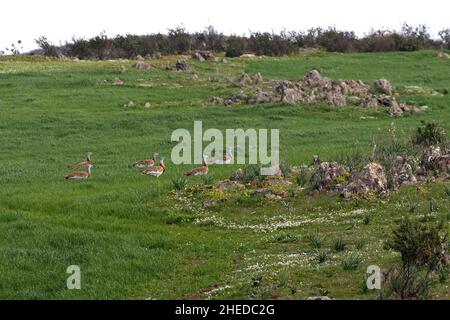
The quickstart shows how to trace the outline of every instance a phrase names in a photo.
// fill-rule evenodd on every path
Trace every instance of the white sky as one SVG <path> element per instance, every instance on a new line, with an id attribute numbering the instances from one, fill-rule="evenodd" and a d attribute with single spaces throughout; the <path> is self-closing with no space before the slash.
<path id="1" fill-rule="evenodd" d="M 225 33 L 243 34 L 249 31 L 279 31 L 285 28 L 289 30 L 302 30 L 312 27 L 333 25 L 341 29 L 354 30 L 361 36 L 372 28 L 400 28 L 403 21 L 413 25 L 425 24 L 431 28 L 432 34 L 436 37 L 439 30 L 450 27 L 450 0 L 306 0 L 178 0 L 69 0 L 27 0 L 2 1 L 0 5 L 0 51 L 12 42 L 21 39 L 25 50 L 36 48 L 33 40 L 44 34 L 56 44 L 69 40 L 75 35 L 86 37 L 95 35 L 104 30 L 109 35 L 130 33 L 139 34 L 162 32 L 182 24 L 190 31 L 200 31 L 207 25 L 213 25 L 216 29 Z"/>

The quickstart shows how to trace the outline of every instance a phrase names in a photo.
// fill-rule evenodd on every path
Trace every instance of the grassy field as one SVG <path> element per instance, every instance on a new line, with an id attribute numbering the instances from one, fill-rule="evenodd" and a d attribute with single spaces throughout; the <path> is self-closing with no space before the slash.
<path id="1" fill-rule="evenodd" d="M 170 139 L 173 130 L 179 128 L 192 130 L 194 120 L 203 120 L 203 128 L 280 128 L 281 159 L 293 165 L 308 163 L 317 153 L 324 161 L 355 148 L 370 152 L 374 137 L 385 134 L 393 122 L 400 137 L 407 137 L 422 120 L 434 120 L 450 131 L 450 95 L 407 95 L 399 98 L 403 102 L 429 106 L 427 112 L 393 119 L 385 112 L 368 109 L 295 106 L 277 103 L 261 106 L 205 106 L 204 102 L 215 96 L 226 97 L 239 89 L 224 78 L 260 72 L 265 80 L 285 79 L 296 80 L 315 67 L 324 75 L 338 79 L 359 79 L 369 83 L 381 77 L 389 79 L 396 88 L 412 85 L 435 89 L 439 91 L 450 90 L 450 61 L 437 58 L 435 51 L 409 53 L 345 54 L 322 53 L 281 58 L 236 58 L 221 62 L 189 62 L 200 78 L 193 82 L 190 74 L 169 72 L 163 68 L 180 57 L 167 57 L 153 61 L 151 70 L 135 70 L 132 61 L 69 61 L 27 57 L 0 58 L 0 298 L 63 299 L 130 299 L 279 298 L 300 299 L 308 296 L 326 294 L 339 299 L 376 299 L 378 293 L 362 290 L 366 267 L 373 264 L 386 268 L 400 264 L 400 255 L 383 249 L 383 242 L 391 233 L 395 220 L 405 215 L 417 216 L 428 215 L 434 220 L 450 218 L 449 184 L 442 182 L 402 188 L 387 199 L 348 201 L 324 193 L 314 197 L 304 194 L 284 202 L 269 202 L 258 199 L 205 209 L 190 203 L 182 205 L 171 196 L 173 179 L 192 166 L 176 166 L 167 161 L 168 171 L 158 179 L 138 175 L 131 163 L 149 156 L 154 150 L 169 159 L 173 144 Z M 79 162 L 87 151 L 93 152 L 94 167 L 91 179 L 84 181 L 65 181 L 61 178 L 68 172 L 66 165 Z M 66 267 L 79 264 L 82 275 L 82 290 L 66 289 Z M 210 167 L 211 182 L 229 177 L 239 166 Z M 449 281 L 434 285 L 433 297 L 450 299 Z M 361 255 L 362 261 L 355 270 L 344 270 L 342 262 L 354 254 Z M 116 78 L 124 80 L 124 86 L 101 85 L 100 80 Z M 336 237 L 342 237 L 347 244 L 345 250 L 336 252 L 333 248 Z M 319 234 L 325 237 L 319 250 L 308 237 Z M 130 99 L 139 105 L 135 108 L 123 108 Z M 130 68 L 123 74 L 116 70 L 121 64 Z M 319 254 L 327 254 L 326 262 L 317 263 Z M 191 178 L 189 185 L 202 183 L 202 178 Z M 142 108 L 147 101 L 152 103 L 151 109 Z"/>

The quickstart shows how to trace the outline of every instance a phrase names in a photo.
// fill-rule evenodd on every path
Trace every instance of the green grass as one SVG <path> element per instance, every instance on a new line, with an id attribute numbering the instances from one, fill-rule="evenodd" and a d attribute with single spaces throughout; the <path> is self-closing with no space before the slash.
<path id="1" fill-rule="evenodd" d="M 198 62 L 189 61 L 199 76 L 199 81 L 190 81 L 190 74 L 166 72 L 164 66 L 175 61 L 175 56 L 152 62 L 153 69 L 142 71 L 131 68 L 132 61 L 59 61 L 26 57 L 0 58 L 0 298 L 62 299 L 231 298 L 303 298 L 323 291 L 336 298 L 376 299 L 376 292 L 361 292 L 360 283 L 367 266 L 375 263 L 384 269 L 399 264 L 399 255 L 381 249 L 393 226 L 394 220 L 405 215 L 448 221 L 450 208 L 447 182 L 428 184 L 419 190 L 415 186 L 404 188 L 389 198 L 370 201 L 345 201 L 334 196 L 299 194 L 288 204 L 240 197 L 233 206 L 223 205 L 206 209 L 186 201 L 183 205 L 169 195 L 175 184 L 182 189 L 185 183 L 177 180 L 190 166 L 176 166 L 170 163 L 171 133 L 176 128 L 193 129 L 193 120 L 203 120 L 203 128 L 280 128 L 281 159 L 292 165 L 310 162 L 315 153 L 325 160 L 353 151 L 355 145 L 363 152 L 371 152 L 373 138 L 386 132 L 393 121 L 400 136 L 407 137 L 422 120 L 439 122 L 448 132 L 450 128 L 450 96 L 413 95 L 399 97 L 401 101 L 429 106 L 429 112 L 393 119 L 383 112 L 368 109 L 295 106 L 273 104 L 262 106 L 203 106 L 203 102 L 214 96 L 226 97 L 239 89 L 223 78 L 260 71 L 265 80 L 299 79 L 312 68 L 318 68 L 326 76 L 347 79 L 360 79 L 369 83 L 386 76 L 394 86 L 417 85 L 439 90 L 450 89 L 450 63 L 436 57 L 433 51 L 410 53 L 346 54 L 324 54 L 281 58 L 227 59 L 228 63 Z M 158 179 L 138 175 L 131 163 L 151 156 L 153 150 L 166 157 L 168 171 Z M 93 177 L 86 181 L 63 181 L 62 176 L 68 172 L 66 165 L 79 162 L 86 151 L 93 151 Z M 211 167 L 208 182 L 198 178 L 187 179 L 187 187 L 230 177 L 238 165 Z M 82 290 L 66 290 L 66 267 L 80 265 Z M 356 251 L 361 260 L 358 266 L 343 270 L 342 262 L 349 250 Z M 317 249 L 308 242 L 308 234 L 324 235 L 320 264 L 317 263 Z M 450 299 L 447 282 L 434 287 L 433 297 Z M 348 247 L 345 252 L 334 252 L 332 242 L 338 236 L 345 239 Z M 119 77 L 126 83 L 122 86 L 99 85 L 100 80 Z M 253 285 L 255 277 L 263 279 L 264 288 L 255 291 Z M 276 227 L 285 221 L 300 222 L 281 230 Z M 127 73 L 121 74 L 116 71 L 121 64 L 130 67 Z M 135 108 L 122 108 L 130 99 L 139 105 Z M 413 199 L 415 210 L 411 213 L 410 204 L 403 199 Z M 152 109 L 142 108 L 146 101 L 152 102 Z M 370 213 L 370 224 L 364 221 Z M 363 237 L 365 246 L 358 244 Z"/>

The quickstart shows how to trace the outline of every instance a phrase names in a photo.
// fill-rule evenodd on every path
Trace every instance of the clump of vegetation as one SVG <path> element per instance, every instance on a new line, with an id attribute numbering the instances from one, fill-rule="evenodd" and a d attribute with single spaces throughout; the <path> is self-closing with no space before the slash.
<path id="1" fill-rule="evenodd" d="M 393 235 L 386 243 L 384 248 L 400 252 L 404 268 L 411 266 L 418 267 L 427 266 L 428 272 L 436 271 L 446 264 L 447 256 L 447 233 L 440 224 L 436 226 L 418 222 L 413 222 L 408 218 L 403 218 L 400 222 L 398 228 L 393 231 Z"/>
<path id="2" fill-rule="evenodd" d="M 344 270 L 356 270 L 359 266 L 362 261 L 362 258 L 358 255 L 354 254 L 350 254 L 346 256 L 345 256 L 341 263 Z"/>
<path id="3" fill-rule="evenodd" d="M 442 224 L 436 226 L 418 222 L 413 222 L 408 218 L 404 218 L 399 223 L 398 227 L 394 231 L 392 237 L 385 243 L 385 248 L 395 250 L 401 254 L 402 264 L 402 268 L 388 279 L 388 283 L 387 296 L 393 296 L 400 299 L 428 299 L 432 282 L 430 278 L 436 274 L 440 275 L 447 270 L 448 264 L 447 239 L 447 234 Z"/>
<path id="4" fill-rule="evenodd" d="M 438 145 L 445 140 L 445 132 L 443 128 L 438 125 L 440 124 L 433 122 L 429 122 L 421 121 L 422 126 L 418 127 L 415 134 L 414 141 L 415 143 L 420 145 L 431 146 Z"/>
<path id="5" fill-rule="evenodd" d="M 296 178 L 296 183 L 301 187 L 305 187 L 309 181 L 310 179 L 310 174 L 308 170 L 304 168 L 301 168 Z"/>
<path id="6" fill-rule="evenodd" d="M 344 251 L 346 247 L 347 243 L 346 242 L 341 236 L 337 236 L 334 240 L 333 243 L 332 248 L 333 246 L 334 251 L 339 252 Z"/>
<path id="7" fill-rule="evenodd" d="M 175 190 L 180 191 L 185 190 L 187 185 L 187 180 L 182 176 L 177 176 L 179 177 L 174 177 L 171 181 L 172 185 Z"/>
<path id="8" fill-rule="evenodd" d="M 314 248 L 321 248 L 325 240 L 325 236 L 319 233 L 314 233 L 310 235 L 309 234 L 308 239 L 309 241 Z"/>
<path id="9" fill-rule="evenodd" d="M 299 241 L 298 237 L 297 236 L 290 233 L 283 232 L 278 234 L 277 234 L 273 237 L 273 241 L 279 243 L 295 243 Z"/>
<path id="10" fill-rule="evenodd" d="M 320 264 L 324 263 L 328 258 L 328 254 L 324 251 L 320 251 L 317 255 L 316 257 L 316 261 Z"/>

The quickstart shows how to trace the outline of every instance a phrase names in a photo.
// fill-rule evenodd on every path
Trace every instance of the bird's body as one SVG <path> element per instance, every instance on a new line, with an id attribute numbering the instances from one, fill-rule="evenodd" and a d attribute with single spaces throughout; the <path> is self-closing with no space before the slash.
<path id="1" fill-rule="evenodd" d="M 158 166 L 154 166 L 148 169 L 140 171 L 139 173 L 143 175 L 153 176 L 158 177 L 162 175 L 166 170 L 166 167 L 164 163 L 164 158 L 161 158 L 161 159 Z"/>
<path id="2" fill-rule="evenodd" d="M 90 165 L 92 165 L 92 161 L 91 158 L 92 154 L 93 153 L 89 152 L 86 155 L 86 159 L 83 161 L 75 165 L 67 166 L 69 170 L 74 170 L 82 168 L 87 167 Z"/>
<path id="3" fill-rule="evenodd" d="M 134 167 L 144 169 L 142 168 L 146 168 L 154 166 L 156 162 L 156 158 L 157 154 L 155 153 L 153 153 L 152 157 L 149 159 L 144 160 L 140 161 L 134 163 Z"/>
<path id="4" fill-rule="evenodd" d="M 207 157 L 205 154 L 203 157 L 203 164 L 202 166 L 191 170 L 186 172 L 185 175 L 188 176 L 197 176 L 204 175 L 208 174 L 209 170 L 207 162 Z"/>
<path id="5" fill-rule="evenodd" d="M 85 179 L 89 178 L 92 174 L 91 168 L 92 170 L 92 164 L 88 164 L 90 165 L 87 165 L 87 171 L 78 173 L 69 174 L 65 176 L 64 177 L 65 180 L 76 180 Z"/>
<path id="6" fill-rule="evenodd" d="M 220 157 L 213 162 L 215 164 L 221 165 L 226 164 L 230 164 L 232 160 L 232 148 L 228 146 L 226 154 L 221 157 Z"/>

